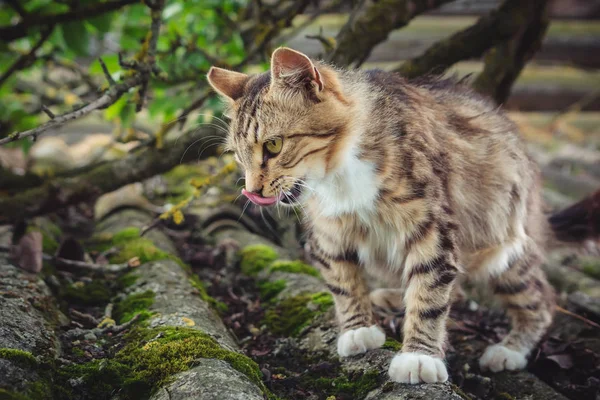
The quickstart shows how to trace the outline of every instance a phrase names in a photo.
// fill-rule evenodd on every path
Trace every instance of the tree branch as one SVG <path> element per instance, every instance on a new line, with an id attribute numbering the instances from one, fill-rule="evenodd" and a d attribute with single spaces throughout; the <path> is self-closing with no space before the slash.
<path id="1" fill-rule="evenodd" d="M 36 137 L 40 134 L 53 128 L 57 128 L 65 123 L 82 117 L 95 110 L 102 109 L 114 103 L 126 92 L 130 89 L 136 86 L 142 82 L 142 78 L 140 74 L 136 74 L 122 82 L 110 87 L 103 95 L 89 104 L 77 110 L 60 115 L 36 128 L 22 132 L 18 132 L 11 134 L 5 138 L 0 139 L 0 146 L 30 136 Z"/>
<path id="2" fill-rule="evenodd" d="M 22 69 L 29 67 L 36 59 L 36 53 L 46 41 L 49 37 L 53 31 L 53 27 L 48 27 L 42 31 L 40 39 L 37 41 L 29 52 L 20 56 L 0 77 L 0 88 L 8 78 L 14 73 Z"/>
<path id="3" fill-rule="evenodd" d="M 424 12 L 438 7 L 453 0 L 391 0 L 385 1 L 361 0 L 354 8 L 346 24 L 340 31 L 336 39 L 336 48 L 328 55 L 327 60 L 339 66 L 351 66 L 358 67 L 366 60 L 375 46 L 387 39 L 389 33 L 406 25 L 411 19 Z"/>
<path id="4" fill-rule="evenodd" d="M 481 93 L 489 95 L 499 104 L 505 103 L 509 95 L 511 88 L 524 66 L 540 48 L 549 24 L 549 0 L 530 0 L 523 2 L 519 2 L 519 7 L 513 11 L 512 18 L 518 21 L 520 29 L 509 39 L 495 47 L 486 55 L 484 68 L 473 84 L 474 88 Z"/>
<path id="5" fill-rule="evenodd" d="M 188 133 L 183 137 L 173 143 L 167 141 L 164 151 L 151 147 L 132 154 L 120 160 L 104 164 L 75 177 L 58 178 L 47 182 L 41 186 L 23 191 L 12 196 L 0 197 L 0 224 L 54 211 L 64 207 L 93 199 L 103 194 L 117 189 L 125 185 L 143 180 L 168 171 L 180 163 L 198 158 L 196 152 L 185 151 L 190 147 L 207 139 L 222 134 L 214 128 L 205 127 Z M 215 155 L 217 151 L 216 147 L 212 146 L 202 153 L 202 159 Z"/>
<path id="6" fill-rule="evenodd" d="M 451 66 L 460 61 L 481 56 L 490 48 L 505 40 L 510 39 L 523 26 L 523 18 L 515 18 L 527 3 L 520 0 L 506 0 L 500 7 L 489 14 L 481 17 L 475 24 L 448 37 L 434 44 L 423 54 L 411 60 L 406 61 L 399 67 L 393 70 L 408 78 L 412 78 L 431 73 L 443 73 Z"/>
<path id="7" fill-rule="evenodd" d="M 93 4 L 87 7 L 78 8 L 61 14 L 41 15 L 29 15 L 16 25 L 0 27 L 0 41 L 5 42 L 9 42 L 27 36 L 32 28 L 43 26 L 53 26 L 57 24 L 68 22 L 76 20 L 81 20 L 96 16 L 119 9 L 127 5 L 138 3 L 140 0 L 114 0 L 105 2 Z"/>

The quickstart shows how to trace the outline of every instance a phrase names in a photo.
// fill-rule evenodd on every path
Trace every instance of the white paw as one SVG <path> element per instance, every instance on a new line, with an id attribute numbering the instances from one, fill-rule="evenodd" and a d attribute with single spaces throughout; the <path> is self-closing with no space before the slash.
<path id="1" fill-rule="evenodd" d="M 500 344 L 496 344 L 488 347 L 485 351 L 480 359 L 479 363 L 482 370 L 489 370 L 493 372 L 499 372 L 505 370 L 519 370 L 525 368 L 527 361 L 525 355 L 522 353 L 508 348 Z"/>
<path id="2" fill-rule="evenodd" d="M 411 352 L 409 353 L 402 353 L 397 355 L 393 358 L 389 368 L 389 376 L 393 381 L 401 383 L 417 384 L 422 382 L 429 383 L 439 383 L 447 381 L 448 377 L 448 373 L 446 367 L 441 359 L 427 355 L 418 353 Z"/>
<path id="3" fill-rule="evenodd" d="M 364 353 L 368 350 L 381 347 L 385 341 L 385 334 L 376 324 L 369 327 L 364 327 L 344 332 L 339 338 L 337 343 L 338 353 L 341 357 L 345 357 L 354 355 Z"/>

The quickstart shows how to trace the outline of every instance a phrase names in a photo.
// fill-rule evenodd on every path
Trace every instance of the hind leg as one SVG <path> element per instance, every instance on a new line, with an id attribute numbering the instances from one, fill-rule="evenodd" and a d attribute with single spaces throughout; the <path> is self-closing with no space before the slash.
<path id="1" fill-rule="evenodd" d="M 554 306 L 554 293 L 541 268 L 542 260 L 535 245 L 531 245 L 526 248 L 523 255 L 508 264 L 505 270 L 498 276 L 491 280 L 492 289 L 495 295 L 505 306 L 512 325 L 509 334 L 499 343 L 488 347 L 480 360 L 480 367 L 484 370 L 488 369 L 495 373 L 504 370 L 515 370 L 525 368 L 527 362 L 526 358 L 541 338 L 552 321 Z"/>

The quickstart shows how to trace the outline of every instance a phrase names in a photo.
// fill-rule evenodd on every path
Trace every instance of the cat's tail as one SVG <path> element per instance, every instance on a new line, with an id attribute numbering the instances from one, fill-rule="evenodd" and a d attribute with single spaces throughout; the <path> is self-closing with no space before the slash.
<path id="1" fill-rule="evenodd" d="M 581 248 L 589 252 L 596 254 L 600 254 L 600 188 L 595 193 L 572 205 L 551 215 L 548 219 L 553 236 L 551 241 L 558 245 Z"/>

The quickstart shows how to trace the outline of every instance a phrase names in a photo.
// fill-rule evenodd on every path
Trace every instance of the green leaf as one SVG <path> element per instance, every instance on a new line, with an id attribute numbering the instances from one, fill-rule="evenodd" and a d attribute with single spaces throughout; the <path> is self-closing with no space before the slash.
<path id="1" fill-rule="evenodd" d="M 77 55 L 88 55 L 89 34 L 85 25 L 84 21 L 75 21 L 63 25 L 62 28 L 63 33 L 63 37 L 68 48 L 73 51 Z"/>
<path id="2" fill-rule="evenodd" d="M 125 94 L 118 100 L 112 105 L 105 110 L 104 114 L 106 119 L 110 121 L 113 120 L 118 117 L 121 112 L 121 111 L 126 105 L 129 100 L 129 95 Z"/>
<path id="3" fill-rule="evenodd" d="M 109 31 L 113 22 L 115 18 L 115 12 L 110 12 L 112 13 L 107 13 L 91 18 L 87 20 L 89 24 L 96 28 L 99 33 L 105 33 Z"/>
<path id="4" fill-rule="evenodd" d="M 102 60 L 103 60 L 112 76 L 116 79 L 115 73 L 121 70 L 118 60 L 118 54 L 108 54 L 102 56 Z M 89 68 L 89 72 L 95 75 L 99 75 L 103 74 L 101 66 L 98 60 L 94 60 L 96 61 L 92 62 Z"/>

